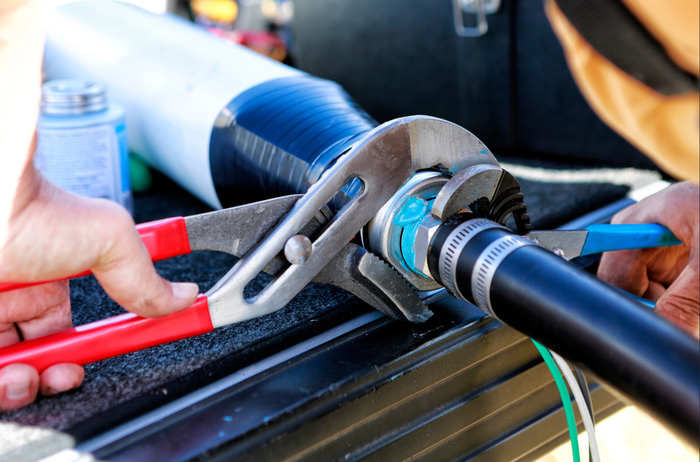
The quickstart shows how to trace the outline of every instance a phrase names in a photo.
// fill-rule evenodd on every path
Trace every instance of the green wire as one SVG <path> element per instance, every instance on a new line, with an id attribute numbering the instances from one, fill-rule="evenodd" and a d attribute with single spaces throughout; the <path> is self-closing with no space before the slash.
<path id="1" fill-rule="evenodd" d="M 563 378 L 555 362 L 547 348 L 542 345 L 533 339 L 531 339 L 548 367 L 555 381 L 561 397 L 567 421 L 572 448 L 574 462 L 580 462 L 580 454 L 578 443 L 578 433 L 570 396 Z"/>

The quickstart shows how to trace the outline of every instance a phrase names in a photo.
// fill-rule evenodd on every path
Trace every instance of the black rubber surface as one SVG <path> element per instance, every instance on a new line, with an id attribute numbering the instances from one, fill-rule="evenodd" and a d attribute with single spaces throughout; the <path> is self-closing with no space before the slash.
<path id="1" fill-rule="evenodd" d="M 0 420 L 64 430 L 82 441 L 216 380 L 234 371 L 314 335 L 370 309 L 345 292 L 332 287 L 311 285 L 282 310 L 261 318 L 222 328 L 202 336 L 103 361 L 86 367 L 86 380 L 79 389 L 59 396 L 44 398 L 24 409 L 0 414 Z M 607 184 L 556 184 L 520 181 L 535 228 L 552 227 L 622 197 L 627 191 L 627 187 Z M 172 216 L 193 214 L 208 211 L 206 206 L 162 176 L 156 174 L 154 184 L 148 194 L 136 196 L 136 222 L 143 222 Z M 205 291 L 234 264 L 234 257 L 209 251 L 158 262 L 155 266 L 163 276 L 174 281 L 195 281 Z M 70 282 L 74 324 L 78 325 L 118 314 L 124 311 L 107 297 L 92 276 Z"/>
<path id="2" fill-rule="evenodd" d="M 577 365 L 590 371 L 631 399 L 697 448 L 698 444 L 700 401 L 697 393 L 700 386 L 700 356 L 697 342 L 689 335 L 642 304 L 603 284 L 587 272 L 578 270 L 542 247 L 526 246 L 513 251 L 501 262 L 493 277 L 490 294 L 493 311 L 504 323 L 533 338 Z M 478 244 L 470 242 L 465 251 L 475 253 L 480 252 Z M 460 272 L 462 267 L 458 266 L 456 279 L 468 281 Z M 493 241 L 482 240 L 481 250 Z M 476 236 L 487 234 L 488 230 Z"/>

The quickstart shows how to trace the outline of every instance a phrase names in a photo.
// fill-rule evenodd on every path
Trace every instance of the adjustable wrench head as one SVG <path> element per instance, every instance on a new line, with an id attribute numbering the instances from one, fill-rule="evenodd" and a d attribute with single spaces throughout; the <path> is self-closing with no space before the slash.
<path id="1" fill-rule="evenodd" d="M 458 125 L 430 117 L 419 116 L 406 119 L 409 133 L 411 158 L 415 173 L 402 187 L 377 213 L 363 231 L 363 244 L 391 265 L 419 291 L 429 291 L 442 288 L 426 271 L 425 261 L 432 222 L 442 223 L 464 209 L 478 216 L 504 221 L 513 212 L 510 208 L 501 210 L 507 212 L 496 218 L 496 205 L 519 189 L 519 185 L 514 178 L 502 169 L 489 149 L 474 135 Z"/>
<path id="2" fill-rule="evenodd" d="M 379 239 L 369 238 L 369 248 L 407 278 L 412 271 L 401 264 L 402 255 L 392 251 L 394 209 L 404 204 L 391 199 L 417 171 L 430 169 L 443 173 L 432 174 L 427 180 L 434 189 L 417 188 L 422 193 L 434 193 L 433 197 L 418 198 L 427 203 L 437 197 L 441 184 L 447 183 L 453 174 L 476 165 L 488 165 L 500 168 L 497 161 L 485 145 L 468 131 L 450 122 L 426 116 L 415 116 L 393 120 L 373 129 L 335 162 L 293 207 L 274 229 L 242 258 L 234 268 L 208 292 L 210 312 L 214 327 L 263 315 L 280 309 L 308 283 L 313 281 L 357 233 L 368 223 L 382 217 L 377 223 L 380 234 L 388 232 L 388 237 Z M 254 298 L 248 299 L 243 295 L 243 289 L 259 272 L 265 270 L 280 253 L 290 237 L 299 234 L 312 217 L 336 196 L 343 186 L 353 179 L 359 180 L 363 187 L 328 222 L 312 241 L 309 259 L 302 263 L 281 268 L 275 279 Z M 371 270 L 377 266 L 369 263 L 368 258 L 355 258 L 368 269 L 361 274 L 398 304 L 407 299 L 399 291 L 393 293 L 392 284 L 383 284 L 376 278 L 384 272 Z M 418 320 L 426 319 L 424 308 L 411 299 L 401 312 L 409 319 Z M 416 278 L 410 282 L 419 289 L 427 290 Z M 388 213 L 378 213 L 383 207 L 387 207 Z"/>

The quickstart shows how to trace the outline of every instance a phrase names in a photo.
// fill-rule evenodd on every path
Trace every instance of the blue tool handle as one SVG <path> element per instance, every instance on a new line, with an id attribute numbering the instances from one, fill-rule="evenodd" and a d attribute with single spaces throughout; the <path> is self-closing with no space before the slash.
<path id="1" fill-rule="evenodd" d="M 587 226 L 588 235 L 582 250 L 581 256 L 609 251 L 633 249 L 681 245 L 680 240 L 667 228 L 658 224 L 620 224 L 616 225 L 604 224 Z"/>
<path id="2" fill-rule="evenodd" d="M 618 291 L 639 302 L 643 304 L 649 308 L 653 310 L 655 307 L 655 303 L 650 300 L 640 297 L 624 290 L 611 285 L 610 287 L 612 287 Z"/>

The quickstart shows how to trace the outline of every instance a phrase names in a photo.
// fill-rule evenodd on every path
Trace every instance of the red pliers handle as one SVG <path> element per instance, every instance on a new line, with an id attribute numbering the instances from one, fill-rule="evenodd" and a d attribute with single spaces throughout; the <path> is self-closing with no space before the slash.
<path id="1" fill-rule="evenodd" d="M 213 330 L 208 308 L 207 297 L 201 294 L 193 306 L 183 311 L 157 318 L 145 318 L 129 313 L 19 343 L 0 349 L 0 368 L 13 363 L 20 363 L 29 365 L 41 372 L 52 365 L 60 363 L 71 363 L 83 365 L 93 362 L 157 345 L 205 333 Z M 187 254 L 191 251 L 184 217 L 177 217 L 144 224 L 137 227 L 140 235 L 154 262 L 179 255 Z M 0 291 L 8 291 L 41 283 L 0 283 Z M 83 276 L 91 273 L 88 271 L 76 276 Z"/>
<path id="2" fill-rule="evenodd" d="M 29 364 L 40 372 L 55 364 L 70 363 L 82 365 L 169 342 L 202 334 L 213 330 L 207 296 L 201 293 L 194 305 L 188 309 L 158 318 L 146 318 L 128 313 L 8 346 L 0 349 L 0 368 L 13 363 Z M 188 217 L 175 217 L 142 224 L 136 226 L 153 262 L 189 253 L 196 250 L 218 250 L 241 256 L 290 209 L 300 196 L 287 196 L 265 202 L 267 213 L 249 226 L 241 226 L 240 222 L 250 211 L 245 206 Z M 0 283 L 0 292 L 46 283 L 50 281 L 27 283 Z M 213 236 L 208 230 L 230 228 L 232 234 L 224 236 Z M 88 276 L 90 270 L 72 277 Z M 233 222 L 239 223 L 237 228 L 227 226 Z"/>
<path id="3" fill-rule="evenodd" d="M 151 256 L 151 260 L 155 262 L 191 252 L 190 244 L 188 239 L 185 219 L 182 217 L 174 217 L 141 224 L 136 227 L 142 240 Z M 52 281 L 24 282 L 0 282 L 0 292 L 8 291 L 31 286 L 58 281 L 54 280 Z M 89 270 L 73 276 L 66 279 L 71 279 L 92 274 Z"/>
<path id="4" fill-rule="evenodd" d="M 415 322 L 422 322 L 432 314 L 414 290 L 392 269 L 357 245 L 355 251 L 342 252 L 355 244 L 347 244 L 380 210 L 416 171 L 438 165 L 457 170 L 489 160 L 496 163 L 484 145 L 465 130 L 447 122 L 422 116 L 395 119 L 371 130 L 346 153 L 339 157 L 302 196 L 288 196 L 210 213 L 142 226 L 154 238 L 146 244 L 155 259 L 198 250 L 217 250 L 244 257 L 192 307 L 182 312 L 155 319 L 144 319 L 129 315 L 95 323 L 0 349 L 0 366 L 17 362 L 31 364 L 41 371 L 53 364 L 66 362 L 83 364 L 169 341 L 203 333 L 217 327 L 254 318 L 280 310 L 310 282 L 334 283 L 342 287 L 355 288 L 354 294 L 388 314 Z M 276 261 L 291 238 L 303 232 L 316 219 L 320 224 L 305 261 L 290 265 Z M 332 217 L 318 218 L 351 179 L 363 185 Z M 259 294 L 249 299 L 244 295 L 245 287 L 262 271 L 271 271 L 277 275 Z M 160 239 L 162 226 L 168 242 L 174 241 L 183 245 L 176 250 Z M 334 261 L 337 267 L 324 278 L 322 274 Z M 437 147 L 432 145 L 437 138 L 451 141 Z M 347 272 L 356 273 L 352 284 L 348 284 Z M 182 233 L 180 220 L 184 220 L 186 234 Z"/>

